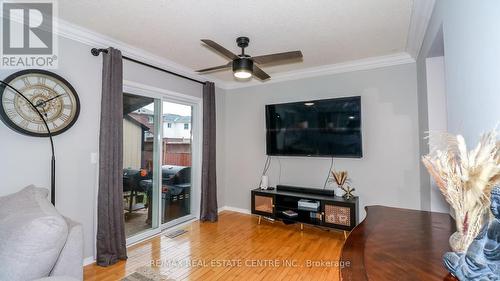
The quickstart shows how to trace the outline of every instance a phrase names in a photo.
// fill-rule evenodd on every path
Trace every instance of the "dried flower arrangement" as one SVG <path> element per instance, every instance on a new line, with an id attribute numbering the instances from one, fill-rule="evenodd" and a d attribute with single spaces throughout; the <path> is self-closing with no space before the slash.
<path id="1" fill-rule="evenodd" d="M 349 199 L 355 196 L 351 193 L 356 189 L 352 188 L 349 184 L 349 180 L 348 173 L 347 171 L 341 171 L 337 172 L 333 170 L 331 171 L 332 177 L 328 180 L 333 181 L 337 182 L 336 183 L 345 193 L 343 196 L 344 198 Z"/>
<path id="2" fill-rule="evenodd" d="M 473 150 L 467 151 L 465 140 L 460 134 L 456 136 L 445 133 L 431 133 L 431 139 L 438 139 L 441 143 L 430 144 L 430 153 L 422 158 L 423 163 L 431 175 L 446 200 L 454 210 L 457 230 L 450 238 L 450 245 L 453 251 L 460 253 L 465 251 L 491 215 L 489 208 L 490 202 L 490 193 L 493 187 L 500 183 L 500 144 L 497 140 L 497 133 L 496 129 L 482 136 L 479 143 Z"/>

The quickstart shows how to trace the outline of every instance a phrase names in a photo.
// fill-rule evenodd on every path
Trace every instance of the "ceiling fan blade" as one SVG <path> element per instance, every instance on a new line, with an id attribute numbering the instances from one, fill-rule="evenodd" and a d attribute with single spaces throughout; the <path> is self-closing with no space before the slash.
<path id="1" fill-rule="evenodd" d="M 266 80 L 270 78 L 270 76 L 265 72 L 257 66 L 254 63 L 253 68 L 253 75 L 259 79 L 262 80 Z"/>
<path id="2" fill-rule="evenodd" d="M 233 62 L 229 62 L 228 64 L 212 67 L 199 70 L 197 70 L 195 71 L 200 73 L 204 72 L 210 72 L 214 71 L 221 70 L 231 67 L 232 63 Z"/>
<path id="3" fill-rule="evenodd" d="M 201 39 L 201 41 L 219 53 L 232 60 L 237 59 L 238 57 L 237 55 L 228 50 L 217 43 L 211 40 L 207 39 Z"/>
<path id="4" fill-rule="evenodd" d="M 263 64 L 275 62 L 282 61 L 286 60 L 299 59 L 303 57 L 301 51 L 292 51 L 288 52 L 278 53 L 267 55 L 258 56 L 252 57 L 253 61 L 259 64 Z"/>

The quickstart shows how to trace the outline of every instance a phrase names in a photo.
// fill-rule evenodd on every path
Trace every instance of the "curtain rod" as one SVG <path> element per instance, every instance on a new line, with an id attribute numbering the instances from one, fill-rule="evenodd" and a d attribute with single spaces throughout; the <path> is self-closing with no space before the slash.
<path id="1" fill-rule="evenodd" d="M 204 84 L 206 83 L 201 81 L 179 74 L 162 68 L 143 62 L 137 60 L 126 56 L 122 56 L 122 58 L 138 64 L 152 68 L 159 71 L 165 72 L 172 75 L 192 81 L 200 84 Z M 108 49 L 96 48 L 92 48 L 91 50 L 91 54 L 98 57 L 101 52 L 108 53 Z"/>

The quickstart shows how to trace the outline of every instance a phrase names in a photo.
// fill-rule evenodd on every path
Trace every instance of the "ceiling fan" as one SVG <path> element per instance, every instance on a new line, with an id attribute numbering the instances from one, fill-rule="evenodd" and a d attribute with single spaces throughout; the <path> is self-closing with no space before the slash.
<path id="1" fill-rule="evenodd" d="M 238 37 L 236 40 L 237 44 L 241 49 L 241 54 L 237 55 L 211 40 L 205 39 L 201 39 L 201 41 L 214 50 L 231 60 L 230 62 L 224 65 L 197 70 L 198 73 L 204 73 L 232 68 L 234 76 L 239 79 L 246 79 L 251 77 L 252 75 L 261 80 L 265 80 L 271 77 L 259 67 L 256 65 L 279 62 L 282 61 L 302 58 L 302 54 L 301 51 L 294 51 L 258 56 L 251 56 L 245 53 L 245 49 L 249 43 L 249 37 Z"/>

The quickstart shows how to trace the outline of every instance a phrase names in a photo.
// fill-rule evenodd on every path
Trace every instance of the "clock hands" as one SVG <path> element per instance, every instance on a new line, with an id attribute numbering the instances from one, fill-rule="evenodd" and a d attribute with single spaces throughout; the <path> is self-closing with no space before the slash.
<path id="1" fill-rule="evenodd" d="M 44 101 L 39 101 L 36 105 L 35 103 L 35 107 L 41 107 L 42 111 L 43 111 L 43 115 L 47 118 L 48 116 L 47 111 L 46 113 L 45 107 L 42 106 L 49 102 L 65 94 L 60 94 L 56 96 L 51 98 Z"/>
<path id="2" fill-rule="evenodd" d="M 47 100 L 38 102 L 35 106 L 38 107 L 45 105 L 46 103 L 59 97 L 65 94 L 60 94 Z"/>
<path id="3" fill-rule="evenodd" d="M 43 114 L 47 119 L 48 115 L 44 107 L 40 108 L 43 110 Z"/>

